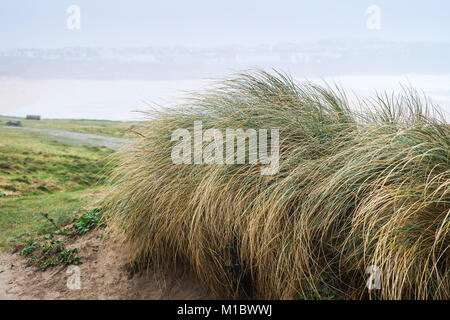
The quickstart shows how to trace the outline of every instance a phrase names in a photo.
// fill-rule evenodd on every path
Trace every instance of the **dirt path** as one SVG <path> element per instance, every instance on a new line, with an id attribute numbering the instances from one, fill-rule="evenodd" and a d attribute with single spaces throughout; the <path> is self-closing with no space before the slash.
<path id="1" fill-rule="evenodd" d="M 114 149 L 118 149 L 123 145 L 129 142 L 130 140 L 119 138 L 105 136 L 92 134 L 80 133 L 68 131 L 36 128 L 21 127 L 7 126 L 0 126 L 2 128 L 16 130 L 21 130 L 31 132 L 43 133 L 51 135 L 55 137 L 60 141 L 66 143 L 77 145 L 86 145 L 102 147 L 106 147 Z"/>
<path id="2" fill-rule="evenodd" d="M 213 298 L 211 294 L 197 283 L 192 277 L 179 275 L 164 279 L 164 281 L 158 280 L 150 271 L 145 274 L 138 274 L 132 275 L 127 268 L 127 255 L 122 246 L 114 244 L 107 240 L 97 237 L 102 231 L 94 231 L 69 243 L 68 247 L 77 247 L 81 249 L 80 256 L 83 262 L 79 267 L 80 281 L 80 289 L 69 289 L 68 280 L 75 273 L 68 273 L 68 266 L 51 268 L 43 272 L 26 265 L 26 259 L 18 254 L 0 254 L 0 299 L 209 299 Z"/>
<path id="3" fill-rule="evenodd" d="M 0 254 L 0 300 L 10 299 L 14 299 L 18 296 L 10 286 L 14 280 L 14 269 L 15 265 L 10 256 L 5 254 Z"/>

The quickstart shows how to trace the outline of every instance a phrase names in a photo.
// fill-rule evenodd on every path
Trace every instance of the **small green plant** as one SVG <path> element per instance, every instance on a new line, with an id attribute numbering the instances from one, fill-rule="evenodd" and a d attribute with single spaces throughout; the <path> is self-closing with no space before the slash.
<path id="1" fill-rule="evenodd" d="M 50 243 L 45 242 L 41 245 L 43 249 L 42 248 L 42 253 L 44 254 L 49 251 L 53 249 L 58 252 L 63 250 L 64 246 L 63 242 L 60 240 L 56 240 L 54 241 L 50 241 Z"/>
<path id="2" fill-rule="evenodd" d="M 38 266 L 42 270 L 46 270 L 47 268 L 59 265 L 70 265 L 72 264 L 77 265 L 82 264 L 82 259 L 78 255 L 81 249 L 77 248 L 71 249 L 66 249 L 64 244 L 61 240 L 57 240 L 49 243 L 44 243 L 40 245 L 42 248 L 41 252 L 36 254 L 31 257 L 28 263 L 34 265 Z"/>
<path id="3" fill-rule="evenodd" d="M 97 226 L 101 225 L 100 217 L 101 215 L 101 210 L 100 208 L 96 208 L 83 214 L 75 223 L 73 227 L 79 235 L 81 235 L 89 231 Z"/>
<path id="4" fill-rule="evenodd" d="M 48 240 L 54 238 L 54 234 L 52 233 L 50 233 L 44 236 L 45 241 L 46 240 Z"/>
<path id="5" fill-rule="evenodd" d="M 31 254 L 38 246 L 38 243 L 34 241 L 32 242 L 30 242 L 21 252 L 22 255 L 27 256 Z"/>
<path id="6" fill-rule="evenodd" d="M 70 264 L 78 265 L 82 263 L 82 262 L 81 258 L 76 254 L 80 252 L 80 248 L 75 248 L 73 249 L 67 249 L 60 252 L 59 253 L 59 262 L 65 265 L 72 265 Z"/>
<path id="7" fill-rule="evenodd" d="M 101 213 L 100 207 L 86 212 L 79 218 L 75 222 L 72 226 L 63 229 L 59 227 L 57 223 L 45 213 L 41 214 L 54 226 L 55 231 L 46 234 L 39 240 L 34 240 L 28 243 L 26 247 L 21 251 L 22 255 L 27 256 L 34 252 L 27 263 L 37 266 L 42 270 L 46 270 L 47 268 L 59 265 L 68 265 L 72 264 L 77 265 L 82 264 L 82 260 L 78 255 L 80 248 L 67 249 L 64 242 L 65 238 L 84 234 L 89 231 L 103 224 L 100 219 Z"/>

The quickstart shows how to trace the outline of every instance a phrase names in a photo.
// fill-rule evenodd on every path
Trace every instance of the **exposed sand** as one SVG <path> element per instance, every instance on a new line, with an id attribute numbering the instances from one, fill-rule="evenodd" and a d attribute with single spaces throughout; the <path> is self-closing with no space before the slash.
<path id="1" fill-rule="evenodd" d="M 68 248 L 77 247 L 81 249 L 80 256 L 83 262 L 80 266 L 81 276 L 81 290 L 70 290 L 67 285 L 67 280 L 72 275 L 67 273 L 68 266 L 60 266 L 51 268 L 43 272 L 26 265 L 26 259 L 18 254 L 0 254 L 0 299 L 212 299 L 213 297 L 207 290 L 199 285 L 192 277 L 180 275 L 165 279 L 164 284 L 149 272 L 145 274 L 131 274 L 127 267 L 127 254 L 123 247 L 105 239 L 98 239 L 97 235 L 104 230 L 94 230 L 86 235 L 72 240 L 68 240 Z"/>

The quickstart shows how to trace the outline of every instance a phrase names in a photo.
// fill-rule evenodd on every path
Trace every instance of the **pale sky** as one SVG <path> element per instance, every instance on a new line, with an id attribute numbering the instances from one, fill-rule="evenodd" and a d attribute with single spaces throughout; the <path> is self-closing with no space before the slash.
<path id="1" fill-rule="evenodd" d="M 132 0 L 121 1 L 101 0 L 2 0 L 0 6 L 0 49 L 23 48 L 56 48 L 72 46 L 131 47 L 163 45 L 202 46 L 275 44 L 285 42 L 299 43 L 329 38 L 352 39 L 367 39 L 372 38 L 402 42 L 417 42 L 421 41 L 450 42 L 450 1 L 424 0 L 311 0 L 307 1 L 265 0 L 252 1 L 236 0 L 216 1 L 212 0 L 166 1 Z M 369 30 L 366 26 L 367 15 L 365 10 L 371 5 L 377 5 L 381 11 L 381 30 Z M 66 11 L 69 5 L 78 5 L 81 10 L 81 30 L 68 30 L 66 26 L 68 15 Z"/>

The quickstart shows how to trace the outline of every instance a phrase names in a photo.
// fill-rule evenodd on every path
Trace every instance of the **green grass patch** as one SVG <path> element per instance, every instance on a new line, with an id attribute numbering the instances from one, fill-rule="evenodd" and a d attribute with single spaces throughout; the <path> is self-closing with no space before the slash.
<path id="1" fill-rule="evenodd" d="M 91 189 L 69 192 L 61 192 L 52 194 L 32 195 L 14 198 L 0 198 L 0 248 L 11 248 L 20 246 L 29 243 L 34 240 L 37 236 L 44 235 L 55 230 L 53 223 L 43 216 L 44 212 L 58 226 L 62 226 L 72 222 L 85 210 L 91 205 L 102 199 L 102 187 L 91 188 Z M 80 226 L 80 230 L 86 227 Z"/>
<path id="2" fill-rule="evenodd" d="M 0 142 L 0 198 L 15 196 L 22 196 L 34 194 L 45 194 L 59 191 L 63 192 L 77 190 L 103 183 L 104 176 L 108 172 L 103 170 L 112 151 L 103 147 L 79 146 L 69 145 L 55 141 L 53 137 L 48 135 L 0 128 L 0 134 L 3 138 Z"/>

